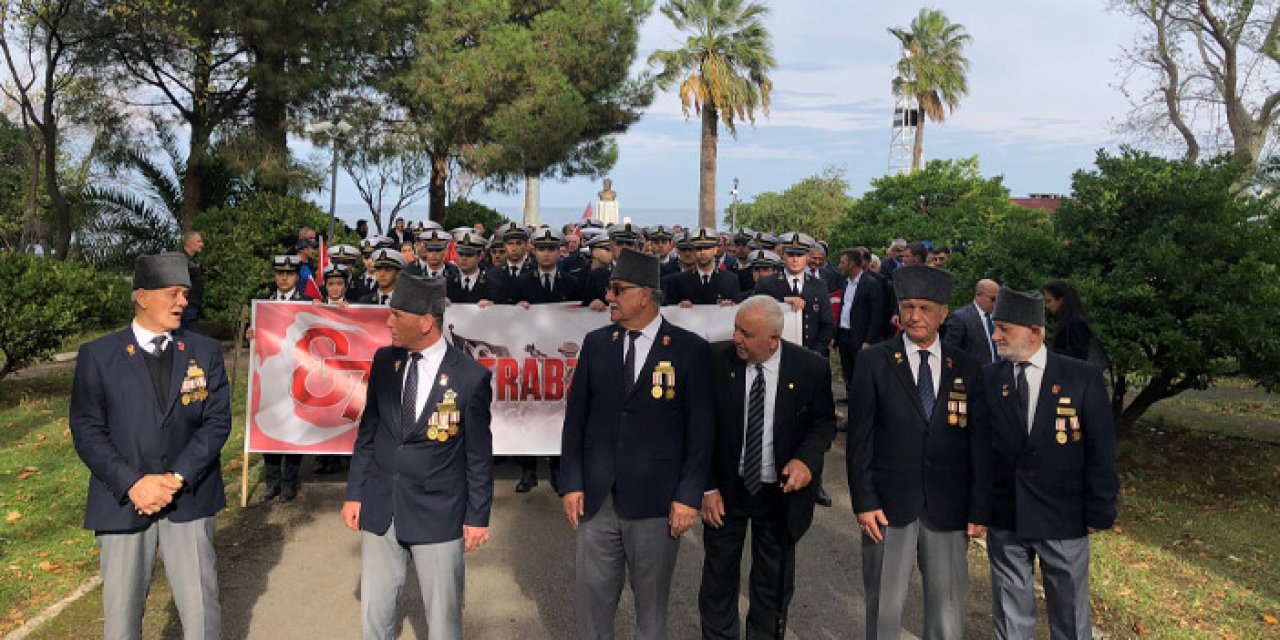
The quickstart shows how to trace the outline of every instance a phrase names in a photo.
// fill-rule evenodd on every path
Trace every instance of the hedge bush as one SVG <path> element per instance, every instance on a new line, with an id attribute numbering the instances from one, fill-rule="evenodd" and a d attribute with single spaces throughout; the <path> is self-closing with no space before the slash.
<path id="1" fill-rule="evenodd" d="M 445 209 L 443 225 L 445 229 L 451 230 L 460 227 L 470 227 L 479 222 L 484 224 L 486 230 L 485 235 L 491 235 L 494 229 L 510 220 L 497 211 L 483 204 L 461 198 L 449 204 Z"/>
<path id="2" fill-rule="evenodd" d="M 49 357 L 65 344 L 68 338 L 87 331 L 123 325 L 131 315 L 130 281 L 123 275 L 95 271 L 84 263 L 52 260 L 14 252 L 0 252 L 0 298 L 10 302 L 5 313 L 0 314 L 0 379 L 17 370 Z"/>

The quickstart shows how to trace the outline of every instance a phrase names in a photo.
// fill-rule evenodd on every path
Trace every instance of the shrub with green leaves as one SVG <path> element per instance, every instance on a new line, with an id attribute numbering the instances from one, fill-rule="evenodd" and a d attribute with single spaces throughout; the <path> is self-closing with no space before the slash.
<path id="1" fill-rule="evenodd" d="M 15 371 L 48 357 L 61 348 L 69 337 L 87 331 L 123 324 L 130 316 L 130 280 L 117 274 L 98 272 L 83 263 L 51 260 L 13 252 L 0 252 L 0 298 L 10 302 L 5 313 L 0 314 L 0 379 Z"/>
<path id="2" fill-rule="evenodd" d="M 443 224 L 444 228 L 449 230 L 460 227 L 470 227 L 479 222 L 485 224 L 486 234 L 491 234 L 495 228 L 507 222 L 507 218 L 492 208 L 470 200 L 460 199 L 451 203 L 446 207 Z"/>

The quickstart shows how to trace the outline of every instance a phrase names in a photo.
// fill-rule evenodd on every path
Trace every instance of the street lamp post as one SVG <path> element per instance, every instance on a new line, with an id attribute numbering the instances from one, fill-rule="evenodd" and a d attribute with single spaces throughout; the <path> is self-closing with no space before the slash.
<path id="1" fill-rule="evenodd" d="M 332 158 L 329 214 L 330 218 L 327 238 L 330 243 L 334 236 L 336 221 L 336 187 L 340 157 L 338 145 L 339 139 L 348 133 L 354 128 L 349 123 L 336 116 L 333 121 L 313 124 L 306 127 L 307 132 L 324 135 L 328 134 L 331 139 Z"/>
<path id="2" fill-rule="evenodd" d="M 737 217 L 738 200 L 739 190 L 738 191 L 739 182 L 736 176 L 733 180 L 733 187 L 730 192 L 732 198 L 731 211 L 731 230 L 735 232 L 738 230 Z"/>

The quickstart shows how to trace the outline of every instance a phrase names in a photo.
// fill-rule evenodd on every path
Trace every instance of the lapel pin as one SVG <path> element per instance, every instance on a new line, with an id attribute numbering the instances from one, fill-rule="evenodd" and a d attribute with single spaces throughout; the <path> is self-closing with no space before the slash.
<path id="1" fill-rule="evenodd" d="M 1051 391 L 1052 394 L 1057 395 L 1060 393 L 1061 389 L 1060 385 L 1056 384 L 1052 386 Z"/>
<path id="2" fill-rule="evenodd" d="M 895 352 L 894 357 L 897 364 L 902 364 L 904 361 L 904 355 L 900 352 Z"/>
<path id="3" fill-rule="evenodd" d="M 1001 395 L 1004 397 L 1009 397 L 1010 393 L 1008 385 L 1004 385 L 1002 386 Z"/>
<path id="4" fill-rule="evenodd" d="M 126 351 L 129 356 L 134 356 L 136 352 L 136 347 L 132 343 L 127 345 L 126 346 Z"/>
<path id="5" fill-rule="evenodd" d="M 952 358 L 947 356 L 946 361 L 946 365 L 948 369 L 953 369 L 954 367 L 954 363 Z"/>
<path id="6" fill-rule="evenodd" d="M 177 342 L 177 347 L 179 351 L 185 351 L 185 343 L 181 341 Z"/>
<path id="7" fill-rule="evenodd" d="M 671 339 L 669 335 L 665 336 L 664 335 L 662 342 L 663 346 L 669 346 L 671 341 Z"/>
<path id="8" fill-rule="evenodd" d="M 447 374 L 441 374 L 439 378 L 439 384 L 442 386 L 448 386 L 449 379 Z"/>
<path id="9" fill-rule="evenodd" d="M 402 364 L 400 360 L 398 360 L 394 362 L 394 370 L 397 374 Z"/>
<path id="10" fill-rule="evenodd" d="M 619 331 L 615 330 L 612 334 L 612 338 L 615 343 L 618 339 L 619 335 Z"/>
<path id="11" fill-rule="evenodd" d="M 795 388 L 795 384 L 793 383 L 788 383 L 788 389 L 793 389 Z"/>

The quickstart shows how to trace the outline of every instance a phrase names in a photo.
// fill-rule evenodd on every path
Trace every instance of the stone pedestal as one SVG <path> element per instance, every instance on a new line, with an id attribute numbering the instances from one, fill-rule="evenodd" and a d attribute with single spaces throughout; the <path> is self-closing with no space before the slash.
<path id="1" fill-rule="evenodd" d="M 619 203 L 616 201 L 598 201 L 596 207 L 596 216 L 603 224 L 617 224 L 619 221 Z"/>

